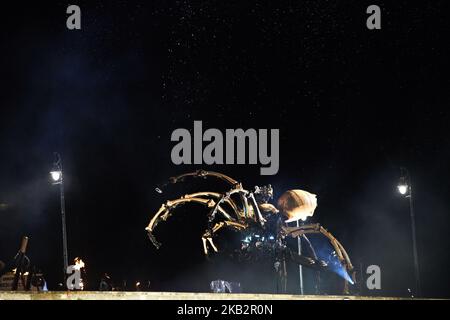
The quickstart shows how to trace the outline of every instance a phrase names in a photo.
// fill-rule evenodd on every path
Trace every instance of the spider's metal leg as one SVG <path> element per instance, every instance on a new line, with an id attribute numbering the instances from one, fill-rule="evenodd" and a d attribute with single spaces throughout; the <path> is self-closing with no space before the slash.
<path id="1" fill-rule="evenodd" d="M 288 249 L 288 255 L 292 261 L 303 266 L 317 270 L 327 270 L 327 264 L 323 261 L 301 255 Z"/>
<path id="2" fill-rule="evenodd" d="M 214 226 L 212 230 L 213 234 L 217 233 L 218 231 L 224 227 L 229 227 L 237 231 L 241 231 L 247 228 L 247 225 L 239 222 L 228 221 L 224 221 L 219 223 L 218 223 Z"/>
<path id="3" fill-rule="evenodd" d="M 208 216 L 210 222 L 212 222 L 215 218 L 217 211 L 224 202 L 229 204 L 232 208 L 239 220 L 247 217 L 248 213 L 248 207 L 247 200 L 245 196 L 249 193 L 246 189 L 245 191 L 239 183 L 234 188 L 227 192 L 221 195 L 216 204 L 211 211 Z M 239 209 L 231 197 L 234 194 L 239 194 L 244 201 L 244 210 L 243 214 Z"/>
<path id="4" fill-rule="evenodd" d="M 208 255 L 208 249 L 207 242 L 207 238 L 203 237 L 202 236 L 202 240 L 204 252 L 205 255 Z"/>
<path id="5" fill-rule="evenodd" d="M 356 283 L 356 273 L 348 255 L 346 251 L 340 242 L 330 233 L 325 229 L 321 226 L 321 233 L 325 235 L 329 238 L 333 245 L 337 253 L 341 263 L 345 268 L 347 271 L 353 282 L 354 283 Z M 349 287 L 349 280 L 348 282 L 346 278 L 344 285 L 343 292 L 344 294 L 348 294 L 350 290 Z"/>
<path id="6" fill-rule="evenodd" d="M 226 193 L 220 197 L 220 198 L 215 204 L 208 215 L 208 220 L 210 223 L 214 221 L 217 212 L 220 208 L 220 206 L 223 202 L 228 201 L 229 201 L 230 197 L 230 193 L 226 192 L 228 193 Z"/>
<path id="7" fill-rule="evenodd" d="M 260 211 L 259 207 L 253 194 L 253 193 L 250 192 L 248 195 L 248 199 L 249 198 L 251 203 L 253 207 L 256 212 L 257 216 L 257 221 L 258 221 L 262 224 L 260 225 L 264 225 L 266 221 L 262 215 Z"/>
<path id="8" fill-rule="evenodd" d="M 157 241 L 155 237 L 152 232 L 147 229 L 145 230 L 147 230 L 147 234 L 149 239 L 156 248 L 157 249 L 159 249 L 161 247 L 161 243 Z"/>
<path id="9" fill-rule="evenodd" d="M 240 196 L 244 206 L 244 219 L 253 218 L 252 215 L 252 211 L 250 208 L 248 201 L 247 194 L 243 192 L 239 194 L 241 195 Z"/>
<path id="10" fill-rule="evenodd" d="M 240 211 L 238 207 L 234 201 L 230 198 L 225 198 L 221 201 L 224 196 L 223 194 L 214 192 L 198 192 L 185 196 L 185 198 L 189 196 L 192 197 L 208 197 L 212 198 L 216 201 L 216 205 L 213 209 L 220 212 L 225 219 L 233 221 L 240 218 L 241 216 Z M 234 218 L 219 206 L 224 203 L 226 204 L 231 208 L 232 212 L 236 215 L 236 218 Z"/>
<path id="11" fill-rule="evenodd" d="M 162 205 L 155 215 L 153 217 L 148 225 L 145 229 L 147 232 L 149 238 L 156 248 L 159 248 L 161 245 L 156 239 L 153 233 L 157 225 L 162 221 L 166 221 L 171 215 L 171 211 L 177 207 L 184 204 L 189 203 L 196 203 L 201 204 L 209 208 L 215 207 L 216 203 L 214 199 L 206 199 L 199 196 L 195 196 L 195 194 L 190 195 L 186 195 L 180 198 L 175 200 L 169 201 Z M 217 207 L 217 210 L 225 217 L 227 217 L 233 220 L 233 219 L 222 207 Z M 207 193 L 202 193 L 202 196 L 210 196 L 214 198 L 218 195 L 214 193 L 209 194 Z"/>
<path id="12" fill-rule="evenodd" d="M 163 204 L 155 215 L 151 220 L 149 224 L 145 229 L 147 232 L 149 238 L 153 245 L 158 249 L 159 249 L 161 245 L 162 244 L 158 242 L 153 234 L 154 229 L 161 220 L 163 221 L 167 220 L 168 216 L 170 215 L 170 211 L 171 207 L 166 204 L 168 203 L 164 204 Z"/>
<path id="13" fill-rule="evenodd" d="M 352 279 L 353 282 L 356 282 L 354 268 L 346 251 L 340 242 L 329 232 L 319 224 L 312 224 L 308 225 L 304 225 L 299 227 L 283 227 L 282 231 L 285 235 L 289 235 L 293 237 L 297 237 L 306 234 L 312 233 L 319 234 L 319 233 L 327 237 L 333 247 L 340 262 Z M 349 292 L 348 280 L 345 279 L 343 292 L 346 294 Z"/>
<path id="14" fill-rule="evenodd" d="M 218 250 L 216 246 L 215 246 L 213 242 L 212 237 L 213 232 L 211 230 L 207 229 L 203 235 L 202 237 L 202 241 L 204 252 L 204 253 L 207 257 L 209 253 L 208 246 L 209 244 L 215 252 L 218 252 Z"/>
<path id="15" fill-rule="evenodd" d="M 331 242 L 336 251 L 341 262 L 346 268 L 349 272 L 349 273 L 353 273 L 354 272 L 354 268 L 346 251 L 342 245 L 332 234 L 322 227 L 320 227 L 320 233 L 324 234 Z"/>
<path id="16" fill-rule="evenodd" d="M 207 238 L 208 241 L 211 246 L 215 252 L 218 252 L 218 250 L 214 243 L 212 238 Z"/>
<path id="17" fill-rule="evenodd" d="M 208 247 L 208 243 L 216 253 L 217 252 L 219 251 L 213 241 L 213 236 L 220 230 L 225 227 L 228 227 L 234 230 L 239 231 L 243 230 L 247 228 L 247 225 L 238 222 L 228 221 L 222 221 L 224 222 L 216 223 L 212 229 L 207 229 L 202 237 L 203 246 L 205 255 L 208 255 L 209 252 Z"/>
<path id="18" fill-rule="evenodd" d="M 211 171 L 199 170 L 197 171 L 183 174 L 175 177 L 171 177 L 168 182 L 174 184 L 184 180 L 187 177 L 192 177 L 196 178 L 198 177 L 203 178 L 210 177 L 214 177 L 224 181 L 231 185 L 235 185 L 238 184 L 238 181 L 224 174 Z"/>
<path id="19" fill-rule="evenodd" d="M 207 247 L 211 246 L 214 252 L 218 253 L 218 250 L 216 246 L 213 241 L 213 240 L 210 236 L 209 231 L 207 231 L 203 237 L 202 235 L 202 240 L 203 248 L 205 256 L 208 256 L 209 254 L 209 248 Z"/>

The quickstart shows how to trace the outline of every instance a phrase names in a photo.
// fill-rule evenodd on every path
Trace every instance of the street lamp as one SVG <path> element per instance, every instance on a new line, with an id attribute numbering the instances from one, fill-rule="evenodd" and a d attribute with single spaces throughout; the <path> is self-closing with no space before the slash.
<path id="1" fill-rule="evenodd" d="M 55 158 L 52 171 L 50 173 L 51 180 L 53 185 L 59 185 L 60 189 L 60 200 L 61 210 L 62 226 L 63 248 L 64 277 L 63 279 L 65 280 L 68 264 L 67 242 L 66 223 L 65 205 L 64 188 L 63 171 L 62 166 L 62 162 L 61 157 L 59 153 L 55 152 L 54 154 Z"/>
<path id="2" fill-rule="evenodd" d="M 400 168 L 401 172 L 399 182 L 397 186 L 399 193 L 409 199 L 410 213 L 411 224 L 412 236 L 413 247 L 414 269 L 415 278 L 416 294 L 417 296 L 421 296 L 421 288 L 419 268 L 419 263 L 417 249 L 416 231 L 415 220 L 413 197 L 412 188 L 411 177 L 408 170 L 404 167 Z"/>
<path id="3" fill-rule="evenodd" d="M 401 177 L 399 183 L 397 187 L 400 194 L 402 195 L 406 195 L 408 193 L 409 187 L 404 177 Z"/>

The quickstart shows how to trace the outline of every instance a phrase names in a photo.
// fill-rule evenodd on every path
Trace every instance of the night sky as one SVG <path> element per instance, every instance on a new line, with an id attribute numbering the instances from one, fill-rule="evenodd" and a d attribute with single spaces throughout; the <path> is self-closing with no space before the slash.
<path id="1" fill-rule="evenodd" d="M 409 168 L 413 181 L 422 287 L 425 296 L 450 297 L 448 225 L 450 221 L 450 133 L 448 47 L 448 18 L 442 1 L 316 1 L 281 1 L 246 3 L 239 1 L 205 1 L 201 4 L 187 1 L 75 1 L 82 9 L 82 31 L 69 31 L 66 27 L 68 2 L 20 4 L 5 7 L 0 18 L 1 49 L 0 130 L 0 260 L 9 261 L 16 255 L 22 234 L 30 237 L 28 257 L 46 273 L 50 288 L 55 289 L 61 278 L 62 262 L 61 227 L 58 187 L 51 185 L 48 174 L 52 167 L 54 150 L 62 155 L 65 179 L 69 258 L 80 256 L 87 262 L 88 284 L 96 290 L 101 273 L 108 272 L 116 283 L 151 280 L 151 290 L 202 290 L 232 262 L 208 262 L 201 253 L 201 218 L 208 212 L 200 207 L 189 207 L 156 233 L 165 241 L 159 252 L 149 242 L 144 229 L 163 201 L 206 186 L 190 182 L 163 196 L 155 192 L 155 187 L 172 176 L 202 168 L 223 172 L 252 189 L 254 185 L 273 184 L 276 198 L 289 189 L 305 189 L 318 195 L 318 206 L 312 221 L 321 223 L 345 245 L 355 266 L 380 265 L 382 273 L 382 290 L 363 293 L 373 295 L 409 296 L 407 289 L 414 287 L 411 238 L 408 201 L 395 192 L 401 166 Z M 280 128 L 280 169 L 276 176 L 260 176 L 260 165 L 174 165 L 171 160 L 171 133 L 178 128 L 192 129 L 194 120 L 202 120 L 205 129 Z M 382 9 L 382 30 L 366 29 L 366 8 L 375 3 Z M 274 281 L 269 277 L 250 275 L 242 283 L 265 282 Z M 296 290 L 295 268 L 291 266 L 291 292 Z M 242 272 L 251 274 L 251 265 Z"/>

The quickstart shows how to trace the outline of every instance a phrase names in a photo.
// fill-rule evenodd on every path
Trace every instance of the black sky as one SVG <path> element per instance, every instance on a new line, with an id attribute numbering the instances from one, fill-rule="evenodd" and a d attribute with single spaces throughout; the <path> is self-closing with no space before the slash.
<path id="1" fill-rule="evenodd" d="M 14 256 L 21 234 L 30 235 L 30 258 L 48 274 L 53 287 L 61 268 L 60 225 L 57 189 L 48 183 L 54 150 L 62 153 L 65 171 L 70 257 L 85 256 L 94 288 L 100 272 L 108 271 L 117 279 L 150 279 L 156 288 L 180 288 L 183 277 L 208 282 L 196 227 L 184 222 L 172 225 L 183 247 L 175 249 L 175 241 L 170 241 L 161 252 L 156 252 L 147 239 L 143 229 L 164 199 L 154 192 L 155 185 L 174 175 L 196 169 L 201 166 L 174 166 L 170 159 L 172 131 L 178 128 L 192 128 L 194 120 L 202 120 L 205 128 L 280 128 L 280 172 L 275 176 L 259 176 L 259 166 L 202 166 L 225 173 L 242 181 L 246 187 L 272 183 L 278 196 L 287 189 L 301 188 L 318 194 L 319 206 L 314 217 L 336 235 L 347 248 L 355 264 L 376 264 L 382 267 L 382 291 L 372 294 L 405 295 L 412 284 L 412 258 L 408 203 L 394 192 L 401 166 L 407 166 L 412 174 L 415 191 L 420 262 L 424 295 L 450 297 L 448 251 L 450 154 L 448 97 L 448 22 L 442 1 L 377 1 L 382 10 L 382 30 L 371 31 L 366 28 L 366 9 L 373 1 L 281 1 L 248 3 L 241 1 L 206 1 L 200 4 L 183 1 L 77 1 L 82 10 L 82 31 L 70 31 L 65 28 L 67 2 L 54 1 L 47 4 L 13 5 L 5 9 L 0 20 L 2 46 L 0 104 L 0 203 L 8 204 L 0 208 L 0 260 L 8 260 Z"/>

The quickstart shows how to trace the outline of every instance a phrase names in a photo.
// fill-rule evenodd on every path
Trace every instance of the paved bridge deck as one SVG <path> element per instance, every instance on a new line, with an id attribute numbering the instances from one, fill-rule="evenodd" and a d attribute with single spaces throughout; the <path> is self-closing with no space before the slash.
<path id="1" fill-rule="evenodd" d="M 382 297 L 352 296 L 309 295 L 264 294 L 229 294 L 207 293 L 171 292 L 107 292 L 80 291 L 76 292 L 43 292 L 39 293 L 35 292 L 0 292 L 0 300 L 408 300 L 408 298 Z"/>

